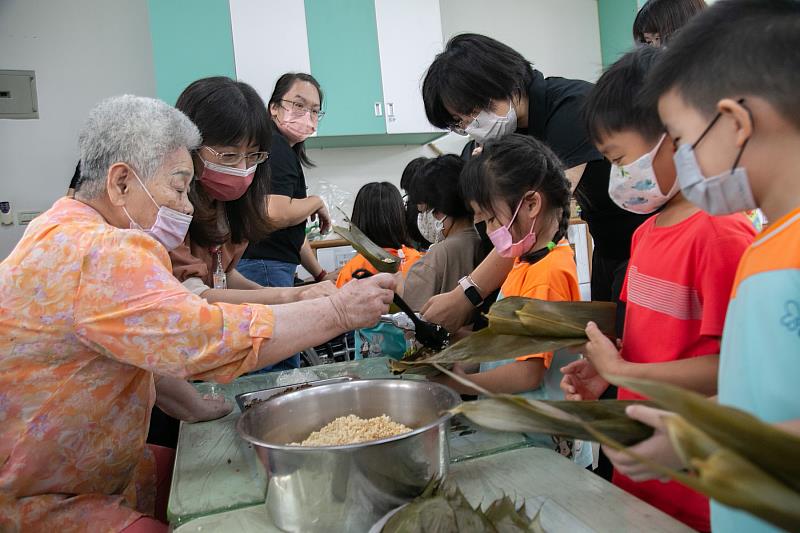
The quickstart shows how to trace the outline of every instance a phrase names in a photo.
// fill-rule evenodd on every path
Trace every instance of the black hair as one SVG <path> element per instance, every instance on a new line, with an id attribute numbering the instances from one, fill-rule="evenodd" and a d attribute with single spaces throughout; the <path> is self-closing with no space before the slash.
<path id="1" fill-rule="evenodd" d="M 448 109 L 467 116 L 477 109 L 486 109 L 491 100 L 509 100 L 522 94 L 533 78 L 534 72 L 530 62 L 512 48 L 490 37 L 469 33 L 455 36 L 449 40 L 444 50 L 438 54 L 428 69 L 423 82 L 422 92 L 426 115 L 430 123 L 439 128 L 448 128 L 454 123 L 453 116 Z"/>
<path id="2" fill-rule="evenodd" d="M 440 156 L 424 163 L 412 183 L 408 199 L 410 204 L 424 204 L 430 209 L 434 209 L 454 219 L 472 218 L 472 211 L 462 197 L 459 187 L 460 175 L 465 163 L 459 156 L 450 154 Z"/>
<path id="3" fill-rule="evenodd" d="M 665 131 L 655 105 L 643 105 L 637 99 L 638 94 L 643 88 L 647 74 L 661 53 L 660 48 L 648 47 L 641 47 L 624 55 L 603 73 L 585 100 L 583 113 L 591 143 L 598 145 L 604 135 L 628 130 L 632 130 L 640 134 L 647 140 L 656 140 Z"/>
<path id="4" fill-rule="evenodd" d="M 400 184 L 400 188 L 408 193 L 411 190 L 412 184 L 421 168 L 429 159 L 425 157 L 417 157 L 409 162 L 404 169 L 401 175 Z"/>
<path id="5" fill-rule="evenodd" d="M 544 208 L 559 217 L 558 229 L 551 239 L 556 244 L 567 234 L 570 212 L 571 186 L 564 173 L 563 165 L 556 155 L 543 143 L 529 136 L 520 134 L 512 134 L 486 142 L 481 153 L 473 157 L 467 162 L 461 175 L 461 192 L 466 203 L 475 202 L 483 210 L 492 213 L 498 201 L 505 202 L 513 212 L 526 192 L 532 190 L 539 192 L 545 201 Z"/>
<path id="6" fill-rule="evenodd" d="M 716 114 L 720 99 L 758 96 L 769 102 L 776 110 L 800 130 L 800 65 L 797 58 L 800 47 L 800 0 L 720 0 L 692 19 L 675 38 L 651 71 L 642 94 L 642 101 L 649 105 L 656 105 L 659 97 L 673 89 L 677 90 L 684 102 L 708 118 Z"/>
<path id="7" fill-rule="evenodd" d="M 79 160 L 75 168 L 75 170 L 68 187 L 70 189 L 77 190 L 80 183 L 80 179 L 81 165 Z"/>
<path id="8" fill-rule="evenodd" d="M 204 145 L 236 145 L 243 142 L 257 144 L 260 151 L 270 151 L 272 130 L 264 101 L 250 85 L 224 77 L 209 77 L 192 82 L 177 99 L 176 108 L 186 114 L 200 130 Z M 269 187 L 270 173 L 269 163 L 265 161 L 257 166 L 253 182 L 242 197 L 232 201 L 222 202 L 209 196 L 197 180 L 193 180 L 189 192 L 189 198 L 195 209 L 189 232 L 193 241 L 203 246 L 221 245 L 229 240 L 235 243 L 262 240 L 273 228 L 267 217 L 266 199 Z M 199 176 L 204 168 L 201 159 L 194 154 L 195 175 Z"/>
<path id="9" fill-rule="evenodd" d="M 269 100 L 269 104 L 281 105 L 282 101 L 295 82 L 300 81 L 307 82 L 314 86 L 318 92 L 320 103 L 320 108 L 322 108 L 324 97 L 323 92 L 319 83 L 312 75 L 305 73 L 286 73 L 279 78 L 276 83 L 272 94 Z M 316 166 L 307 155 L 304 141 L 295 144 L 292 148 L 303 166 L 310 167 Z"/>
<path id="10" fill-rule="evenodd" d="M 410 239 L 417 249 L 426 249 L 432 245 L 420 232 L 417 223 L 419 211 L 415 203 L 408 201 L 408 195 L 410 190 L 419 170 L 429 158 L 424 157 L 417 157 L 407 164 L 402 173 L 400 181 L 400 188 L 406 193 L 405 212 L 406 228 Z"/>
<path id="11" fill-rule="evenodd" d="M 388 182 L 371 182 L 361 187 L 355 199 L 351 219 L 353 224 L 357 227 L 376 244 L 381 247 L 398 249 L 403 245 L 411 245 L 406 228 L 404 207 L 401 195 L 397 187 Z"/>
<path id="12" fill-rule="evenodd" d="M 633 25 L 633 36 L 636 43 L 646 44 L 644 33 L 658 34 L 662 45 L 666 44 L 676 32 L 688 22 L 692 17 L 706 8 L 707 6 L 704 0 L 648 0 L 638 12 Z"/>

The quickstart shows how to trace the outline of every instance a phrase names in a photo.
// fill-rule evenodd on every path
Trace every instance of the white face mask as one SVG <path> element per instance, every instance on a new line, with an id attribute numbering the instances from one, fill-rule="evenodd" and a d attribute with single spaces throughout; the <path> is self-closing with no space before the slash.
<path id="1" fill-rule="evenodd" d="M 629 165 L 612 165 L 609 181 L 609 196 L 621 208 L 637 214 L 650 214 L 660 208 L 677 194 L 679 187 L 677 178 L 672 188 L 666 195 L 661 192 L 653 166 L 653 161 L 666 136 L 664 135 L 653 149 Z"/>
<path id="2" fill-rule="evenodd" d="M 509 110 L 506 116 L 502 117 L 490 111 L 486 110 L 481 111 L 468 126 L 464 127 L 465 132 L 479 143 L 482 144 L 491 139 L 500 138 L 514 132 L 517 128 L 517 116 L 513 104 L 509 101 Z"/>
<path id="3" fill-rule="evenodd" d="M 429 210 L 418 214 L 417 224 L 421 235 L 427 240 L 432 243 L 437 243 L 444 239 L 444 221 L 447 216 L 440 220 L 433 215 L 433 209 Z"/>
<path id="4" fill-rule="evenodd" d="M 159 206 L 136 173 L 132 171 L 147 195 L 158 209 L 157 217 L 153 225 L 149 229 L 145 229 L 136 222 L 132 218 L 124 206 L 122 208 L 129 220 L 131 229 L 135 229 L 140 230 L 151 236 L 158 241 L 169 251 L 171 251 L 179 246 L 184 240 L 193 217 L 165 206 Z"/>

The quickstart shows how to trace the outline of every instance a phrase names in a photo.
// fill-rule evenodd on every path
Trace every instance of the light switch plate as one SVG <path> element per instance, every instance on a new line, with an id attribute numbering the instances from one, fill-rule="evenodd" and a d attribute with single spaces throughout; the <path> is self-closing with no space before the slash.
<path id="1" fill-rule="evenodd" d="M 34 219 L 42 213 L 41 211 L 21 211 L 17 213 L 18 224 L 21 226 L 27 225 Z"/>
<path id="2" fill-rule="evenodd" d="M 0 119 L 39 119 L 35 72 L 31 70 L 0 70 Z"/>

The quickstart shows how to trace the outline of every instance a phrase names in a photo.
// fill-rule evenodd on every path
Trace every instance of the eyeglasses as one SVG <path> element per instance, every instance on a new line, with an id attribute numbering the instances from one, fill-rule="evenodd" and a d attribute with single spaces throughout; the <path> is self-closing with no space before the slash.
<path id="1" fill-rule="evenodd" d="M 269 158 L 269 152 L 263 151 L 248 153 L 231 152 L 227 153 L 220 153 L 205 145 L 201 147 L 206 149 L 214 155 L 219 163 L 226 166 L 237 166 L 241 161 L 246 159 L 246 163 L 248 167 L 262 163 Z"/>
<path id="2" fill-rule="evenodd" d="M 280 101 L 284 103 L 290 104 L 290 107 L 281 106 L 293 116 L 298 118 L 310 114 L 312 120 L 320 121 L 325 115 L 325 111 L 308 107 L 303 103 L 290 100 L 281 99 Z"/>
<path id="3" fill-rule="evenodd" d="M 448 129 L 454 133 L 464 136 L 468 135 L 466 129 L 472 125 L 479 126 L 477 116 L 473 116 L 467 125 L 464 125 L 465 120 L 454 117 L 454 122 L 447 126 Z"/>

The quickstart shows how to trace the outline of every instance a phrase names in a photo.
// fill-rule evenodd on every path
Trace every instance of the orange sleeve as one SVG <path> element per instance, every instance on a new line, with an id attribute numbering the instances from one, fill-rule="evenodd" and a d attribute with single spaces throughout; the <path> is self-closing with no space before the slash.
<path id="1" fill-rule="evenodd" d="M 342 267 L 337 277 L 336 284 L 337 288 L 340 288 L 352 279 L 353 272 L 362 268 L 374 274 L 376 270 L 361 254 L 357 254 Z"/>
<path id="2" fill-rule="evenodd" d="M 410 269 L 422 256 L 418 250 L 404 246 L 403 247 L 404 260 L 402 261 L 400 271 L 404 278 Z"/>

